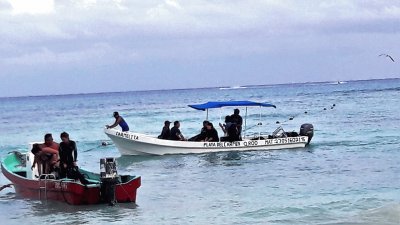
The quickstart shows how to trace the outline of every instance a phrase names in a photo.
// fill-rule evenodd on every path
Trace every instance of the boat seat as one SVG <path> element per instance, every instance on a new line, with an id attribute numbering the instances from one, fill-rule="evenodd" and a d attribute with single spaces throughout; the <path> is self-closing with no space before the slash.
<path id="1" fill-rule="evenodd" d="M 100 184 L 100 181 L 91 179 L 86 179 L 89 183 L 90 184 Z"/>
<path id="2" fill-rule="evenodd" d="M 100 181 L 91 179 L 86 179 L 89 183 L 86 185 L 96 185 L 100 184 Z M 80 183 L 79 180 L 72 179 L 68 178 L 63 178 L 58 180 L 61 180 L 59 181 L 71 182 L 75 182 Z"/>
<path id="3" fill-rule="evenodd" d="M 53 174 L 41 174 L 39 177 L 40 180 L 47 179 L 56 179 L 56 176 Z"/>

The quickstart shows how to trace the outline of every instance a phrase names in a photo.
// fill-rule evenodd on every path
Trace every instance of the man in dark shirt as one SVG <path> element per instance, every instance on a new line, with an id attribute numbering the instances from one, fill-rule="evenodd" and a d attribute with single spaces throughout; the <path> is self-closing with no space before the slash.
<path id="1" fill-rule="evenodd" d="M 232 124 L 228 127 L 227 132 L 228 136 L 223 140 L 231 142 L 237 141 L 240 141 L 241 139 L 239 135 L 238 130 L 236 123 L 230 123 Z"/>
<path id="2" fill-rule="evenodd" d="M 160 139 L 169 139 L 170 135 L 170 123 L 172 122 L 168 121 L 165 121 L 164 124 L 164 126 L 161 133 L 158 137 Z"/>
<path id="3" fill-rule="evenodd" d="M 73 141 L 69 139 L 69 134 L 65 132 L 61 133 L 60 137 L 62 141 L 59 145 L 60 165 L 61 173 L 60 175 L 62 178 L 67 176 L 67 173 L 68 169 L 72 168 L 77 166 L 76 162 L 77 160 L 77 150 L 76 143 Z"/>
<path id="4" fill-rule="evenodd" d="M 78 179 L 80 180 L 82 184 L 87 184 L 88 182 L 79 171 L 77 165 L 77 150 L 76 143 L 73 141 L 69 139 L 69 134 L 65 132 L 64 132 L 62 133 L 61 133 L 60 137 L 62 141 L 59 145 L 60 167 L 60 178 L 64 178 L 67 177 L 73 179 Z"/>
<path id="5" fill-rule="evenodd" d="M 238 131 L 238 135 L 241 141 L 241 139 L 242 125 L 243 121 L 242 117 L 238 114 L 240 113 L 239 109 L 234 109 L 234 114 L 231 115 L 231 121 L 236 124 L 237 129 Z"/>
<path id="6" fill-rule="evenodd" d="M 196 136 L 189 138 L 188 142 L 189 141 L 204 141 L 206 137 L 207 125 L 210 122 L 206 120 L 204 120 L 203 123 L 203 127 L 201 129 L 200 134 L 196 135 Z"/>
<path id="7" fill-rule="evenodd" d="M 209 123 L 205 126 L 207 127 L 206 133 L 206 137 L 204 141 L 209 142 L 218 142 L 219 140 L 219 138 L 217 130 L 214 128 L 212 123 L 208 122 Z"/>
<path id="8" fill-rule="evenodd" d="M 174 127 L 171 129 L 170 140 L 179 140 L 183 141 L 186 140 L 182 134 L 181 133 L 179 129 L 180 126 L 180 122 L 179 121 L 175 121 L 174 123 Z"/>

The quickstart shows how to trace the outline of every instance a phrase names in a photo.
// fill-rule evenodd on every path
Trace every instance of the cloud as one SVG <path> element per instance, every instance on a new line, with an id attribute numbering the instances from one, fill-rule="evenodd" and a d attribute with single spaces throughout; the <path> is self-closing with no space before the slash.
<path id="1" fill-rule="evenodd" d="M 171 59 L 182 60 L 192 57 L 201 59 L 226 56 L 269 53 L 279 51 L 302 49 L 311 44 L 319 48 L 326 45 L 324 40 L 333 35 L 350 35 L 366 33 L 381 33 L 396 34 L 400 32 L 400 27 L 396 25 L 400 19 L 400 3 L 396 4 L 391 1 L 382 1 L 364 2 L 343 0 L 333 1 L 254 0 L 250 1 L 188 1 L 168 0 L 130 1 L 124 0 L 106 1 L 87 0 L 45 1 L 35 9 L 28 4 L 22 7 L 19 0 L 8 1 L 0 0 L 1 5 L 14 5 L 0 12 L 0 35 L 7 45 L 12 46 L 13 51 L 4 51 L 0 62 L 11 64 L 40 65 L 45 60 L 68 64 L 80 61 L 73 59 L 92 58 L 92 54 L 103 55 L 95 53 L 92 43 L 102 43 L 108 46 L 107 53 L 101 57 L 105 60 L 90 60 L 89 63 L 107 63 L 107 57 L 114 62 L 125 57 L 118 56 L 117 52 L 121 51 L 120 55 L 135 53 L 131 60 Z M 14 13 L 17 8 L 20 13 Z"/>
<path id="2" fill-rule="evenodd" d="M 30 1 L 22 0 L 8 0 L 12 7 L 12 14 L 42 14 L 53 13 L 54 11 L 54 0 L 34 0 Z"/>
<path id="3" fill-rule="evenodd" d="M 400 37 L 400 3 L 390 0 L 373 1 L 339 0 L 335 1 L 327 0 L 252 0 L 248 1 L 226 0 L 214 1 L 194 0 L 190 1 L 176 0 L 148 0 L 144 1 L 116 0 L 105 1 L 87 0 L 44 1 L 46 6 L 36 8 L 16 5 L 17 1 L 0 0 L 0 64 L 4 78 L 8 74 L 20 74 L 35 77 L 38 70 L 49 77 L 55 74 L 70 74 L 71 70 L 77 74 L 91 74 L 108 79 L 108 74 L 117 71 L 119 76 L 136 84 L 141 89 L 146 89 L 147 77 L 153 77 L 157 85 L 149 88 L 164 88 L 165 80 L 161 78 L 179 76 L 180 80 L 186 82 L 180 87 L 208 86 L 206 79 L 199 78 L 209 74 L 208 80 L 219 82 L 228 82 L 234 76 L 235 84 L 248 82 L 249 74 L 269 74 L 268 80 L 258 77 L 265 82 L 306 81 L 304 77 L 310 75 L 312 80 L 328 79 L 338 74 L 348 75 L 349 71 L 355 76 L 373 73 L 372 66 L 377 55 L 383 52 L 394 55 L 400 55 L 400 50 L 397 43 Z M 386 73 L 395 74 L 396 69 L 385 65 L 376 66 L 375 74 Z M 136 89 L 129 83 L 126 88 Z M 97 68 L 109 68 L 101 71 Z M 131 73 L 138 77 L 131 78 Z M 171 87 L 177 84 L 171 82 Z M 369 63 L 363 64 L 364 59 Z"/>
<path id="4" fill-rule="evenodd" d="M 156 35 L 167 38 L 206 37 L 223 35 L 228 36 L 239 32 L 256 31 L 276 36 L 299 32 L 310 29 L 316 33 L 325 31 L 340 24 L 350 23 L 354 28 L 359 23 L 367 23 L 377 21 L 382 24 L 387 20 L 392 21 L 400 19 L 399 4 L 394 4 L 389 1 L 372 2 L 368 4 L 355 1 L 287 1 L 228 1 L 181 1 L 173 0 L 157 1 L 151 0 L 143 2 L 129 1 L 118 1 L 106 2 L 91 0 L 84 1 L 57 1 L 53 8 L 55 12 L 51 15 L 33 18 L 33 23 L 40 26 L 55 27 L 61 31 L 77 38 L 86 38 L 88 34 L 101 35 L 106 37 L 125 36 L 128 32 L 133 35 L 150 36 Z M 26 17 L 21 20 L 17 17 L 3 17 L 4 20 L 25 27 L 30 25 L 26 25 L 21 21 L 27 21 L 30 17 Z M 106 32 L 110 27 L 112 32 Z"/>
<path id="5" fill-rule="evenodd" d="M 32 52 L 7 58 L 1 59 L 0 58 L 0 62 L 6 65 L 13 65 L 17 66 L 19 65 L 28 66 L 39 65 L 46 66 L 50 65 L 54 66 L 61 65 L 65 64 L 70 65 L 72 64 L 76 66 L 80 65 L 97 64 L 111 64 L 117 62 L 121 63 L 126 61 L 133 60 L 136 56 L 136 54 L 122 49 L 115 49 L 107 44 L 103 43 L 97 43 L 85 48 L 75 51 L 54 51 L 47 48 L 34 49 Z"/>
<path id="6" fill-rule="evenodd" d="M 315 32 L 328 30 L 332 27 L 348 22 L 354 26 L 358 23 L 365 23 L 377 21 L 382 24 L 387 20 L 391 21 L 400 19 L 400 4 L 395 4 L 389 1 L 372 2 L 368 4 L 356 1 L 290 1 L 286 0 L 278 1 L 201 1 L 181 1 L 173 0 L 157 1 L 151 0 L 143 2 L 129 1 L 118 1 L 106 2 L 91 0 L 84 1 L 57 1 L 53 7 L 54 11 L 52 15 L 33 18 L 35 25 L 45 24 L 49 27 L 55 27 L 78 38 L 85 38 L 87 34 L 111 36 L 126 35 L 126 29 L 130 32 L 141 32 L 142 36 L 151 36 L 155 34 L 166 37 L 171 37 L 213 36 L 228 35 L 237 32 L 245 32 L 249 30 L 255 30 L 272 35 L 285 35 L 289 33 L 311 30 Z M 17 23 L 22 27 L 27 26 L 17 17 L 3 17 L 3 21 Z M 107 33 L 103 30 L 111 28 L 113 32 Z M 24 17 L 23 21 L 27 20 L 33 17 Z"/>

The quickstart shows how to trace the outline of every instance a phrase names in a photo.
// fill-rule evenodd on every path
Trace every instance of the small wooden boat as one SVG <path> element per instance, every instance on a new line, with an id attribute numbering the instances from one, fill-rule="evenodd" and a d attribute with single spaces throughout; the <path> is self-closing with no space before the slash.
<path id="1" fill-rule="evenodd" d="M 243 136 L 242 140 L 230 142 L 226 141 L 212 142 L 179 141 L 159 139 L 156 137 L 144 134 L 131 132 L 123 132 L 117 129 L 111 129 L 105 128 L 104 132 L 113 142 L 122 155 L 154 155 L 177 154 L 185 154 L 234 151 L 274 150 L 296 148 L 303 148 L 309 144 L 313 136 L 313 125 L 308 123 L 300 125 L 300 133 L 286 133 L 280 125 L 275 131 L 270 134 L 264 134 L 260 131 L 252 136 Z M 217 108 L 237 106 L 242 106 L 246 107 L 245 125 L 247 114 L 247 107 L 271 107 L 276 108 L 274 104 L 248 101 L 228 101 L 226 102 L 208 102 L 204 104 L 189 105 L 189 107 L 199 110 L 207 111 L 207 119 L 208 117 L 208 109 Z M 257 124 L 262 125 L 261 121 Z M 260 116 L 261 119 L 261 111 Z"/>
<path id="2" fill-rule="evenodd" d="M 11 152 L 2 160 L 1 165 L 2 172 L 6 178 L 12 182 L 15 189 L 16 194 L 22 197 L 44 200 L 50 200 L 63 201 L 69 204 L 74 205 L 94 204 L 103 203 L 109 203 L 136 202 L 136 193 L 141 184 L 141 176 L 117 175 L 116 168 L 112 172 L 110 177 L 108 171 L 97 174 L 85 170 L 79 169 L 80 173 L 84 176 L 89 183 L 85 185 L 78 180 L 65 178 L 57 180 L 55 174 L 43 174 L 38 176 L 37 171 L 30 169 L 35 155 L 31 153 Z M 114 159 L 108 158 L 102 162 L 106 162 L 105 168 L 114 168 L 109 166 Z"/>

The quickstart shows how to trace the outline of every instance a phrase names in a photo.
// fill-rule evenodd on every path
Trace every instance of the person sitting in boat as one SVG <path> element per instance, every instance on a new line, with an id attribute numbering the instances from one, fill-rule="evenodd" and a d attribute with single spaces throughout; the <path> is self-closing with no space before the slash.
<path id="1" fill-rule="evenodd" d="M 60 172 L 59 176 L 60 178 L 64 178 L 79 179 L 83 184 L 87 184 L 88 182 L 79 171 L 78 167 L 77 166 L 77 155 L 78 157 L 77 149 L 75 141 L 71 140 L 70 141 L 69 135 L 67 132 L 63 132 L 59 135 L 62 141 L 59 145 L 60 165 Z"/>
<path id="2" fill-rule="evenodd" d="M 171 130 L 170 138 L 168 139 L 173 140 L 179 140 L 184 141 L 186 140 L 182 134 L 179 128 L 180 128 L 180 123 L 179 121 L 175 121 L 174 124 L 173 128 Z"/>
<path id="3" fill-rule="evenodd" d="M 170 135 L 170 124 L 171 122 L 167 120 L 167 121 L 164 122 L 164 126 L 161 133 L 158 137 L 160 139 L 169 139 Z"/>
<path id="4" fill-rule="evenodd" d="M 232 142 L 237 141 L 241 141 L 241 139 L 239 129 L 236 123 L 232 123 L 229 127 L 227 133 L 228 131 L 228 141 Z"/>
<path id="5" fill-rule="evenodd" d="M 122 129 L 122 131 L 129 131 L 129 127 L 125 120 L 120 116 L 118 112 L 114 112 L 113 115 L 113 116 L 115 119 L 115 120 L 114 124 L 110 125 L 106 125 L 107 130 L 108 129 L 113 128 L 119 125 Z"/>
<path id="6" fill-rule="evenodd" d="M 47 174 L 51 172 L 54 168 L 58 166 L 57 164 L 59 155 L 58 153 L 59 144 L 53 141 L 52 134 L 49 133 L 44 135 L 44 144 L 34 144 L 32 150 L 32 152 L 35 156 L 34 161 L 32 166 L 32 170 L 37 164 L 38 168 L 38 171 L 39 175 L 43 173 Z"/>
<path id="7" fill-rule="evenodd" d="M 231 115 L 231 119 L 232 123 L 235 123 L 237 127 L 239 138 L 241 140 L 242 125 L 243 121 L 242 117 L 239 115 L 240 111 L 239 109 L 234 109 L 234 114 Z"/>
<path id="8" fill-rule="evenodd" d="M 219 142 L 219 138 L 217 130 L 216 130 L 211 122 L 208 122 L 206 126 L 207 128 L 206 132 L 206 136 L 204 140 L 206 142 Z"/>
<path id="9" fill-rule="evenodd" d="M 203 122 L 203 127 L 201 129 L 200 134 L 199 134 L 195 136 L 190 138 L 188 141 L 204 141 L 205 137 L 206 139 L 207 124 L 210 122 L 206 120 L 204 121 Z"/>
<path id="10" fill-rule="evenodd" d="M 227 135 L 225 137 L 221 137 L 220 141 L 229 142 L 240 141 L 240 139 L 238 129 L 236 123 L 232 123 L 230 122 L 228 126 L 228 122 L 226 126 L 225 125 L 225 130 Z"/>
<path id="11" fill-rule="evenodd" d="M 223 124 L 219 123 L 219 125 L 224 133 L 225 138 L 226 137 L 228 136 L 228 132 L 227 132 L 230 125 L 232 125 L 231 118 L 228 114 L 225 118 L 225 124 Z"/>

